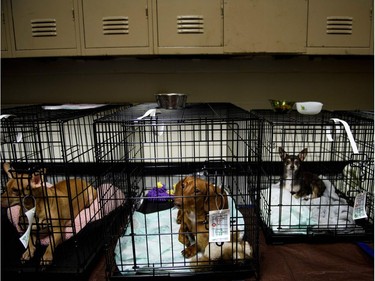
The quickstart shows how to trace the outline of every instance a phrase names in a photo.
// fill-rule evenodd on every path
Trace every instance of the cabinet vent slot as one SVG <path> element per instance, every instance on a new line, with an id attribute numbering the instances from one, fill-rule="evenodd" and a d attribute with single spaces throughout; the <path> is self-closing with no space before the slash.
<path id="1" fill-rule="evenodd" d="M 177 30 L 179 34 L 200 34 L 204 33 L 204 21 L 203 16 L 199 15 L 186 15 L 182 16 L 178 16 L 177 19 Z"/>
<path id="2" fill-rule="evenodd" d="M 328 34 L 343 35 L 352 35 L 353 19 L 352 17 L 342 16 L 330 16 L 332 17 L 327 17 L 326 33 Z"/>
<path id="3" fill-rule="evenodd" d="M 35 20 L 31 20 L 31 25 L 32 37 L 52 37 L 57 36 L 56 19 L 33 19 Z"/>
<path id="4" fill-rule="evenodd" d="M 127 34 L 129 34 L 129 21 L 128 17 L 121 16 L 119 17 L 115 16 L 117 17 L 104 17 L 102 20 L 102 24 L 103 34 L 106 35 Z"/>

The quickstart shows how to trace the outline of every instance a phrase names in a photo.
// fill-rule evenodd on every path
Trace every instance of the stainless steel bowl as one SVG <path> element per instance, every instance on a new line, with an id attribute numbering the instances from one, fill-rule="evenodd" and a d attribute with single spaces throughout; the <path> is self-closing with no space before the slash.
<path id="1" fill-rule="evenodd" d="M 167 109 L 177 109 L 184 108 L 186 103 L 187 98 L 187 94 L 175 93 L 162 93 L 158 94 L 155 94 L 156 100 L 158 104 L 159 107 Z"/>

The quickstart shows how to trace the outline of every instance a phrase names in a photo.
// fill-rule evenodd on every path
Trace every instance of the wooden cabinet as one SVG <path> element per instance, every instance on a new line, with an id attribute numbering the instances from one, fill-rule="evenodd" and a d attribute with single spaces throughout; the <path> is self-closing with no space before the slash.
<path id="1" fill-rule="evenodd" d="M 307 0 L 225 0 L 224 43 L 224 53 L 304 53 L 306 46 L 307 14 Z"/>
<path id="2" fill-rule="evenodd" d="M 187 1 L 177 0 L 36 0 L 2 0 L 2 57 L 73 56 L 110 55 L 193 54 L 249 54 L 260 53 L 283 54 L 338 54 L 373 55 L 373 0 L 191 0 Z"/>
<path id="3" fill-rule="evenodd" d="M 15 56 L 50 56 L 73 55 L 78 55 L 80 51 L 78 40 L 78 25 L 76 20 L 77 12 L 77 8 L 74 0 L 11 0 L 11 14 L 14 26 L 14 34 Z"/>
<path id="4" fill-rule="evenodd" d="M 151 54 L 152 50 L 151 7 L 151 0 L 110 0 L 106 1 L 98 0 L 82 0 L 82 18 L 84 43 L 83 44 L 83 53 L 89 55 L 116 54 Z"/>
<path id="5" fill-rule="evenodd" d="M 309 0 L 308 12 L 307 53 L 338 54 L 371 54 L 373 49 L 373 29 L 373 0 Z"/>
<path id="6" fill-rule="evenodd" d="M 155 16 L 156 20 L 154 28 L 155 42 L 155 53 L 164 54 L 213 53 L 222 53 L 223 39 L 223 4 L 222 0 L 192 0 L 188 1 L 174 0 L 156 0 Z"/>

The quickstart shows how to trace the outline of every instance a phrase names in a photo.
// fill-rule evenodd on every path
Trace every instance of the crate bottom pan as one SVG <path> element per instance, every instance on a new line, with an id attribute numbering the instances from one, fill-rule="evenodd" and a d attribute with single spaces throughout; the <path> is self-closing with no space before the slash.
<path id="1" fill-rule="evenodd" d="M 227 266 L 223 268 L 223 265 L 218 265 L 214 267 L 207 268 L 205 272 L 183 273 L 179 273 L 178 271 L 172 272 L 167 272 L 156 269 L 158 268 L 150 269 L 153 272 L 150 274 L 143 274 L 141 273 L 124 275 L 118 272 L 114 272 L 110 279 L 111 280 L 120 280 L 131 278 L 138 278 L 147 279 L 151 278 L 154 280 L 160 279 L 165 281 L 165 278 L 169 278 L 172 280 L 207 280 L 207 279 L 211 280 L 215 277 L 219 280 L 242 280 L 254 277 L 256 279 L 257 272 L 253 265 L 247 263 L 240 266 Z"/>
<path id="2" fill-rule="evenodd" d="M 373 242 L 373 226 L 365 222 L 361 222 L 358 224 L 363 224 L 352 228 L 346 228 L 345 230 L 338 228 L 326 228 L 322 227 L 316 228 L 312 227 L 308 227 L 305 229 L 286 229 L 278 231 L 274 231 L 264 223 L 261 223 L 263 231 L 267 244 L 281 244 L 313 242 L 320 243 L 352 242 Z"/>

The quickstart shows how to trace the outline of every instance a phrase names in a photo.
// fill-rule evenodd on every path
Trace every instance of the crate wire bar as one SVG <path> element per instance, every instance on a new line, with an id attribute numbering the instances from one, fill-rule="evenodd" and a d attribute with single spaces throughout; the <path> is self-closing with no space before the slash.
<path id="1" fill-rule="evenodd" d="M 237 112 L 237 108 L 227 108 L 213 104 L 207 104 L 187 105 L 186 109 L 170 110 L 156 108 L 154 104 L 142 104 L 130 108 L 117 114 L 101 120 L 102 125 L 97 134 L 98 152 L 99 162 L 125 161 L 137 163 L 170 163 L 203 162 L 207 160 L 214 161 L 240 162 L 255 161 L 256 153 L 248 142 L 256 142 L 255 136 L 246 136 L 246 127 L 241 127 L 247 122 L 235 122 L 248 116 L 248 112 Z M 155 117 L 148 116 L 139 120 L 149 109 L 155 109 Z M 226 116 L 230 116 L 232 122 L 226 122 Z M 121 147 L 121 138 L 126 140 Z"/>
<path id="2" fill-rule="evenodd" d="M 347 121 L 350 125 L 351 130 L 359 151 L 360 157 L 364 157 L 366 161 L 363 163 L 359 162 L 356 168 L 357 171 L 361 170 L 360 174 L 362 181 L 362 191 L 369 191 L 367 194 L 368 202 L 366 211 L 369 215 L 368 216 L 371 223 L 373 224 L 374 212 L 374 204 L 373 206 L 374 198 L 374 184 L 373 180 L 374 176 L 374 144 L 375 146 L 374 137 L 374 111 L 369 111 L 351 110 L 349 111 L 335 111 L 334 114 L 340 118 Z M 356 195 L 352 193 L 354 189 L 344 188 L 351 185 L 344 181 L 344 184 L 339 187 L 340 191 L 352 198 Z M 350 180 L 350 176 L 344 179 Z M 356 189 L 354 192 L 358 192 Z"/>
<path id="3" fill-rule="evenodd" d="M 317 240 L 325 241 L 352 240 L 368 240 L 373 238 L 374 171 L 373 160 L 373 139 L 374 133 L 373 122 L 348 113 L 324 111 L 317 115 L 303 115 L 293 111 L 287 114 L 279 114 L 269 110 L 254 110 L 250 112 L 260 118 L 261 168 L 260 179 L 260 215 L 264 232 L 268 243 L 280 243 Z M 282 164 L 278 150 L 281 146 L 289 155 L 298 155 L 304 148 L 308 148 L 308 154 L 303 164 L 306 170 L 318 174 L 323 180 L 326 187 L 325 191 L 321 197 L 306 200 L 294 198 L 288 191 L 280 189 L 280 180 L 282 176 Z M 356 195 L 366 192 L 366 207 L 367 218 L 353 220 L 353 208 Z M 354 151 L 349 139 L 349 135 L 341 122 L 334 122 L 332 118 L 343 120 L 349 125 L 350 131 L 358 148 L 358 154 Z M 331 135 L 332 140 L 326 136 Z"/>
<path id="4" fill-rule="evenodd" d="M 11 108 L 6 108 L 2 110 L 2 116 L 8 115 L 9 117 L 1 119 L 2 147 L 2 159 L 20 162 L 36 163 L 40 162 L 44 163 L 48 162 L 73 163 L 95 162 L 95 147 L 93 129 L 93 121 L 98 118 L 111 114 L 122 108 L 128 106 L 118 105 L 102 105 L 85 110 L 73 109 L 58 110 L 44 109 L 47 106 L 39 105 L 26 106 Z"/>
<path id="5" fill-rule="evenodd" d="M 256 194 L 258 172 L 256 162 L 258 158 L 258 133 L 257 120 L 249 112 L 227 103 L 209 103 L 187 104 L 185 108 L 173 110 L 158 108 L 155 103 L 137 105 L 95 121 L 95 133 L 97 140 L 97 155 L 99 163 L 112 163 L 114 173 L 125 173 L 129 175 L 128 190 L 124 190 L 127 200 L 133 204 L 131 212 L 122 214 L 113 221 L 105 241 L 108 246 L 106 251 L 107 273 L 109 279 L 165 276 L 176 277 L 223 276 L 257 275 L 259 267 L 258 231 L 259 227 L 255 212 L 258 198 Z M 211 265 L 204 264 L 194 265 L 195 257 L 189 259 L 182 256 L 183 245 L 178 240 L 179 227 L 176 223 L 177 209 L 173 207 L 173 194 L 176 184 L 187 176 L 200 178 L 226 192 L 232 214 L 232 230 L 237 229 L 252 248 L 251 258 L 243 259 L 238 257 L 246 251 L 238 249 L 236 242 L 231 245 L 232 257 L 213 269 Z M 150 110 L 152 116 L 141 117 Z"/>
<path id="6" fill-rule="evenodd" d="M 92 186 L 97 189 L 97 198 L 73 220 L 70 227 L 61 228 L 61 232 L 65 239 L 63 243 L 55 248 L 53 262 L 50 266 L 44 267 L 40 265 L 40 260 L 47 245 L 56 241 L 45 239 L 41 235 L 37 237 L 39 245 L 34 258 L 23 263 L 21 261 L 22 254 L 25 250 L 19 239 L 29 224 L 22 223 L 23 212 L 19 205 L 2 208 L 2 252 L 7 253 L 1 264 L 4 278 L 9 277 L 15 280 L 23 280 L 37 276 L 43 280 L 59 279 L 80 280 L 86 280 L 89 269 L 97 257 L 103 247 L 104 225 L 103 220 L 112 217 L 111 210 L 118 206 L 112 204 L 112 197 L 116 197 L 116 202 L 120 207 L 123 199 L 112 185 L 108 184 L 105 167 L 98 167 L 96 163 L 95 144 L 93 129 L 94 120 L 128 107 L 128 105 L 102 105 L 84 109 L 58 109 L 54 110 L 46 109 L 44 105 L 30 105 L 3 109 L 1 123 L 1 164 L 8 162 L 17 174 L 16 178 L 26 177 L 30 177 L 37 172 L 44 176 L 43 188 L 54 185 L 63 180 L 74 180 L 66 183 L 71 202 L 78 199 L 72 195 L 74 186 L 73 182 L 79 184 L 80 179 L 84 180 L 82 195 Z M 2 187 L 2 200 L 8 200 L 12 199 L 4 189 L 8 180 L 7 174 L 3 172 L 1 177 Z M 57 203 L 58 195 L 48 201 Z M 51 210 L 48 202 L 46 209 Z M 69 205 L 71 212 L 73 207 Z"/>

